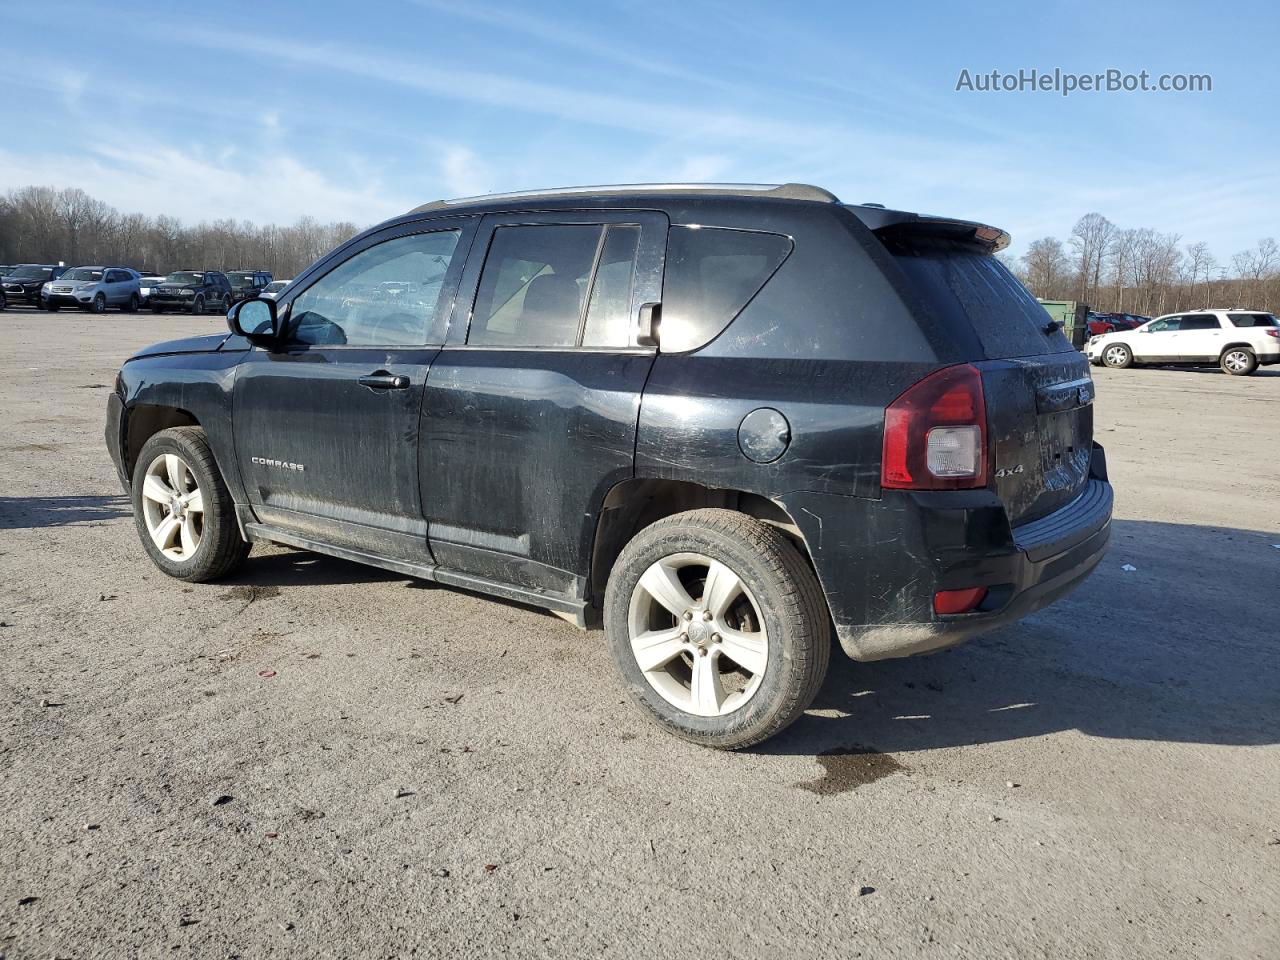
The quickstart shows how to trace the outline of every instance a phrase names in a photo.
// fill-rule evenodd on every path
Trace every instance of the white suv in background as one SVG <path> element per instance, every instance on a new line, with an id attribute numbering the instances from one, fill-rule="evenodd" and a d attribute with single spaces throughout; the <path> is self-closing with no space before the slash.
<path id="1" fill-rule="evenodd" d="M 1224 372 L 1233 375 L 1249 375 L 1260 365 L 1280 363 L 1280 322 L 1270 313 L 1233 308 L 1227 309 L 1206 308 L 1202 310 L 1160 316 L 1132 330 L 1119 331 L 1091 337 L 1084 351 L 1092 364 L 1124 369 L 1134 364 L 1185 365 L 1219 365 Z"/>

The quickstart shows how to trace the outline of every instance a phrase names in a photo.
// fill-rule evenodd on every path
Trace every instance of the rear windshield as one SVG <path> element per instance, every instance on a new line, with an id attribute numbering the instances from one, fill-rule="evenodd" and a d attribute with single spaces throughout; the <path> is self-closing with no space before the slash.
<path id="1" fill-rule="evenodd" d="M 1044 308 L 996 257 L 960 245 L 911 237 L 895 237 L 884 241 L 925 306 L 935 319 L 955 330 L 966 324 L 976 334 L 988 358 L 1009 358 L 1069 352 L 1071 346 L 1061 331 L 1045 334 L 1045 328 L 1051 319 Z"/>
<path id="2" fill-rule="evenodd" d="M 1267 313 L 1230 313 L 1229 318 L 1235 327 L 1271 327 L 1280 326 L 1280 322 L 1274 315 Z"/>
<path id="3" fill-rule="evenodd" d="M 792 242 L 788 237 L 767 233 L 708 227 L 673 226 L 669 229 L 663 289 L 661 339 L 663 352 L 683 352 L 703 346 L 720 333 L 758 292 L 791 252 Z"/>

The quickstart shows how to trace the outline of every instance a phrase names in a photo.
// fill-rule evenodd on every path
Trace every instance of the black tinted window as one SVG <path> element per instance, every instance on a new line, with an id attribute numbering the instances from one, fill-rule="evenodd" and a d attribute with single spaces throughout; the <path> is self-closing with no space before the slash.
<path id="1" fill-rule="evenodd" d="M 348 344 L 354 345 L 409 346 L 424 344 L 429 324 L 434 319 L 443 282 L 458 240 L 459 230 L 396 237 L 365 249 L 330 271 L 294 299 L 291 311 L 294 342 L 317 345 Z"/>
<path id="2" fill-rule="evenodd" d="M 1189 315 L 1182 318 L 1179 328 L 1182 331 L 1189 331 L 1219 329 L 1220 324 L 1216 316 L 1209 314 L 1201 314 L 1197 315 Z"/>
<path id="3" fill-rule="evenodd" d="M 501 227 L 495 229 L 480 279 L 468 340 L 469 344 L 515 346 L 573 346 L 577 344 L 583 304 L 604 227 L 598 224 L 556 224 Z"/>
<path id="4" fill-rule="evenodd" d="M 640 239 L 640 227 L 636 225 L 615 225 L 608 228 L 598 265 L 592 284 L 582 342 L 583 346 L 605 347 L 610 346 L 627 346 L 631 343 L 632 295 L 638 246 Z"/>
<path id="5" fill-rule="evenodd" d="M 1065 352 L 1071 348 L 1062 331 L 1045 332 L 1050 319 L 1045 309 L 995 256 L 958 245 L 923 237 L 908 236 L 884 241 L 906 275 L 914 293 L 933 316 L 949 326 L 968 326 L 977 336 L 988 358 L 1008 358 Z"/>
<path id="6" fill-rule="evenodd" d="M 661 328 L 661 348 L 667 352 L 687 351 L 704 345 L 718 335 L 759 291 L 790 253 L 793 244 L 789 238 L 773 234 L 705 227 L 673 226 L 669 231 L 664 275 Z"/>
<path id="7" fill-rule="evenodd" d="M 1235 327 L 1273 327 L 1280 326 L 1280 322 L 1270 313 L 1232 313 L 1228 315 L 1231 322 Z"/>

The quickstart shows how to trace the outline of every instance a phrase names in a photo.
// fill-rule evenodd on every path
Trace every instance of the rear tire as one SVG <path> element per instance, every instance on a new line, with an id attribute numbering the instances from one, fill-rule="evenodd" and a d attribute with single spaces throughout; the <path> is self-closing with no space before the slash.
<path id="1" fill-rule="evenodd" d="M 1110 344 L 1103 348 L 1102 355 L 1103 362 L 1106 366 L 1118 369 L 1130 368 L 1133 362 L 1133 356 L 1131 350 L 1124 344 Z"/>
<path id="2" fill-rule="evenodd" d="M 154 434 L 143 446 L 134 468 L 131 495 L 136 525 L 145 550 L 159 569 L 174 578 L 194 582 L 204 582 L 224 577 L 242 564 L 252 548 L 240 535 L 233 503 L 202 428 L 186 426 L 167 429 Z M 177 501 L 180 509 L 176 515 L 168 508 Z"/>
<path id="3" fill-rule="evenodd" d="M 641 530 L 623 549 L 611 572 L 605 596 L 604 619 L 611 650 L 629 692 L 658 724 L 677 737 L 708 747 L 733 750 L 758 744 L 789 726 L 810 705 L 826 675 L 832 643 L 829 614 L 819 581 L 800 551 L 778 530 L 746 515 L 723 509 L 698 509 L 662 519 Z"/>
<path id="4" fill-rule="evenodd" d="M 1244 376 L 1252 374 L 1257 368 L 1259 364 L 1256 355 L 1249 349 L 1242 347 L 1236 347 L 1225 350 L 1220 357 L 1220 368 L 1229 375 Z"/>

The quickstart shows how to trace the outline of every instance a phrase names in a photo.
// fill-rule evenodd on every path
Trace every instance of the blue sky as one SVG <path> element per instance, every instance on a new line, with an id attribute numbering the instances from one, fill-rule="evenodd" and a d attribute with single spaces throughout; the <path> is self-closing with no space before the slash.
<path id="1" fill-rule="evenodd" d="M 22 43 L 6 43 L 0 70 L 9 121 L 0 144 L 0 191 L 32 183 L 80 187 L 125 211 L 174 214 L 190 221 L 223 217 L 289 222 L 302 214 L 367 224 L 435 198 L 564 184 L 683 180 L 818 183 L 846 199 L 985 220 L 1011 230 L 1017 251 L 1041 234 L 1065 235 L 1079 215 L 1097 209 L 1122 226 L 1146 226 L 1209 242 L 1220 260 L 1280 231 L 1276 44 L 1280 20 L 1272 4 L 1128 4 L 1108 2 L 758 4 L 746 2 L 447 3 L 436 0 L 366 0 L 357 4 L 247 2 L 79 4 L 3 1 L 3 23 Z M 960 72 L 1056 67 L 1081 74 L 1105 70 L 1212 74 L 1211 93 L 973 93 L 954 90 Z"/>

